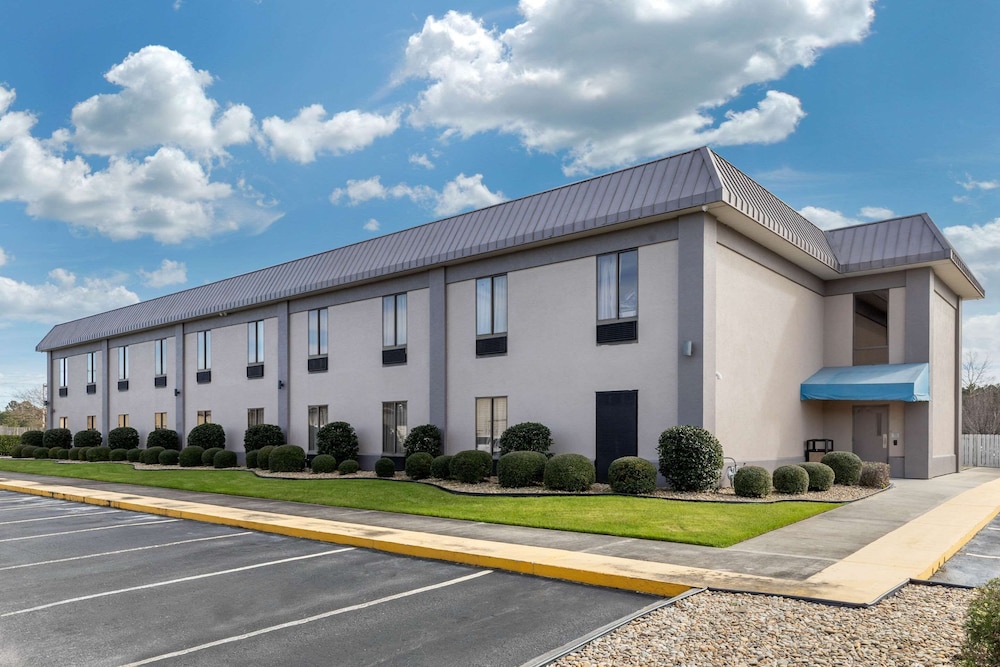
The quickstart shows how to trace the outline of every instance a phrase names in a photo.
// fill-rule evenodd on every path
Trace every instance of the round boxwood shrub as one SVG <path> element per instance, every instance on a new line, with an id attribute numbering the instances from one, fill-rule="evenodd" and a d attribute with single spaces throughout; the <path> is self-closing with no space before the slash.
<path id="1" fill-rule="evenodd" d="M 329 423 L 319 428 L 316 437 L 316 445 L 318 453 L 332 455 L 337 461 L 344 461 L 350 459 L 357 460 L 359 455 L 359 441 L 354 428 L 348 422 L 339 421 Z"/>
<path id="2" fill-rule="evenodd" d="M 256 468 L 258 464 L 258 456 L 259 452 L 256 450 L 251 450 L 246 452 L 245 456 L 246 468 L 251 469 Z"/>
<path id="3" fill-rule="evenodd" d="M 832 487 L 835 477 L 835 471 L 827 465 L 819 462 L 807 462 L 798 464 L 806 472 L 809 479 L 808 486 L 809 491 L 823 492 L 828 490 Z"/>
<path id="4" fill-rule="evenodd" d="M 858 456 L 853 453 L 844 451 L 836 451 L 825 454 L 820 461 L 834 470 L 835 477 L 834 484 L 852 486 L 857 485 L 860 480 L 862 461 Z"/>
<path id="5" fill-rule="evenodd" d="M 276 447 L 286 444 L 285 436 L 282 430 L 279 426 L 270 424 L 257 424 L 247 428 L 244 435 L 244 449 L 248 452 L 258 450 L 265 446 L 271 446 Z"/>
<path id="6" fill-rule="evenodd" d="M 404 442 L 404 453 L 408 460 L 411 455 L 420 452 L 428 453 L 432 459 L 441 454 L 442 440 L 442 434 L 440 429 L 431 423 L 417 426 L 410 430 Z"/>
<path id="7" fill-rule="evenodd" d="M 78 448 L 77 460 L 83 462 L 87 461 L 87 452 L 92 448 L 88 447 Z"/>
<path id="8" fill-rule="evenodd" d="M 198 446 L 188 446 L 180 451 L 178 462 L 181 467 L 198 467 L 203 465 L 202 458 L 205 450 Z"/>
<path id="9" fill-rule="evenodd" d="M 178 433 L 172 429 L 159 428 L 154 430 L 147 435 L 146 447 L 152 447 L 159 446 L 165 449 L 180 450 L 180 442 Z"/>
<path id="10" fill-rule="evenodd" d="M 768 470 L 762 467 L 750 465 L 739 468 L 734 478 L 733 483 L 735 494 L 742 497 L 765 497 L 770 494 L 772 488 L 771 483 L 772 479 L 771 474 Z"/>
<path id="11" fill-rule="evenodd" d="M 22 458 L 23 445 L 16 445 L 11 451 L 11 458 Z"/>
<path id="12" fill-rule="evenodd" d="M 64 448 L 58 447 L 53 448 L 49 449 L 49 454 L 48 459 L 60 459 L 60 452 L 69 451 Z"/>
<path id="13" fill-rule="evenodd" d="M 106 446 L 96 447 L 88 448 L 87 455 L 87 461 L 96 462 L 110 461 L 110 456 L 111 448 Z"/>
<path id="14" fill-rule="evenodd" d="M 213 447 L 204 450 L 202 456 L 202 460 L 201 464 L 204 466 L 209 466 L 213 465 L 215 455 L 219 452 L 223 450 L 223 448 L 217 447 Z"/>
<path id="15" fill-rule="evenodd" d="M 329 455 L 321 454 L 313 458 L 310 465 L 312 472 L 317 474 L 332 473 L 337 471 L 337 463 L 335 458 Z"/>
<path id="16" fill-rule="evenodd" d="M 680 491 L 706 491 L 718 485 L 724 462 L 722 446 L 712 433 L 697 426 L 684 425 L 670 428 L 661 433 L 658 448 L 660 472 L 673 489 Z"/>
<path id="17" fill-rule="evenodd" d="M 637 456 L 628 456 L 616 459 L 610 464 L 608 471 L 608 481 L 613 492 L 623 494 L 649 494 L 656 490 L 657 468 L 650 462 Z"/>
<path id="18" fill-rule="evenodd" d="M 140 457 L 140 462 L 147 465 L 158 465 L 159 461 L 159 454 L 166 449 L 156 446 L 158 447 L 148 447 L 141 452 L 143 452 Z"/>
<path id="19" fill-rule="evenodd" d="M 38 447 L 43 445 L 44 437 L 44 432 L 40 430 L 29 430 L 21 435 L 21 445 L 23 446 Z"/>
<path id="20" fill-rule="evenodd" d="M 223 449 L 225 446 L 226 439 L 224 430 L 221 425 L 212 423 L 206 423 L 195 426 L 189 433 L 187 440 L 187 445 L 200 446 L 205 450 L 213 448 Z"/>
<path id="21" fill-rule="evenodd" d="M 112 429 L 108 435 L 108 444 L 111 449 L 134 449 L 139 447 L 139 435 L 137 430 L 131 427 L 125 426 Z M 147 448 L 150 444 L 147 439 Z"/>
<path id="22" fill-rule="evenodd" d="M 772 482 L 775 492 L 779 493 L 796 495 L 805 493 L 808 489 L 809 485 L 809 475 L 803 468 L 798 465 L 784 465 L 775 469 L 772 475 Z"/>
<path id="23" fill-rule="evenodd" d="M 305 452 L 302 447 L 295 445 L 281 445 L 283 446 L 274 447 L 269 456 L 268 465 L 269 469 L 273 472 L 300 472 L 304 470 L 305 466 Z"/>
<path id="24" fill-rule="evenodd" d="M 178 450 L 170 449 L 165 449 L 158 455 L 158 463 L 161 465 L 178 465 L 180 453 Z"/>
<path id="25" fill-rule="evenodd" d="M 593 462 L 581 454 L 569 453 L 555 455 L 547 461 L 543 475 L 543 482 L 545 487 L 552 490 L 572 491 L 576 492 L 589 490 L 590 486 L 596 481 L 596 472 Z"/>
<path id="26" fill-rule="evenodd" d="M 460 451 L 453 456 L 449 463 L 449 477 L 458 481 L 474 484 L 489 476 L 492 468 L 492 456 L 487 452 L 474 449 Z"/>
<path id="27" fill-rule="evenodd" d="M 125 451 L 127 461 L 133 463 L 140 462 L 141 456 L 144 450 L 135 449 L 133 450 L 114 450 L 117 451 Z"/>
<path id="28" fill-rule="evenodd" d="M 141 450 L 112 449 L 110 455 L 110 461 L 126 461 L 128 457 L 128 452 L 133 451 L 140 452 Z"/>
<path id="29" fill-rule="evenodd" d="M 213 459 L 213 467 L 217 469 L 229 468 L 236 467 L 238 463 L 238 458 L 236 452 L 229 450 L 222 449 L 216 453 Z"/>
<path id="30" fill-rule="evenodd" d="M 542 424 L 534 422 L 524 422 L 508 427 L 502 434 L 499 441 L 500 456 L 515 451 L 533 451 L 547 454 L 553 442 L 550 429 Z"/>
<path id="31" fill-rule="evenodd" d="M 501 487 L 510 488 L 528 487 L 542 482 L 545 466 L 548 459 L 543 453 L 535 451 L 513 451 L 501 456 L 497 463 L 497 472 L 498 482 Z"/>
<path id="32" fill-rule="evenodd" d="M 438 479 L 450 479 L 450 463 L 453 455 L 443 454 L 434 458 L 431 465 L 431 476 Z"/>
<path id="33" fill-rule="evenodd" d="M 989 667 L 1000 665 L 1000 578 L 994 578 L 976 589 L 966 611 L 966 618 L 964 624 L 964 638 L 958 658 L 957 664 L 967 667 Z"/>
<path id="34" fill-rule="evenodd" d="M 392 478 L 395 474 L 395 463 L 391 458 L 383 457 L 376 461 L 374 468 L 377 477 L 384 478 Z"/>
<path id="35" fill-rule="evenodd" d="M 881 489 L 887 488 L 890 484 L 890 468 L 887 462 L 866 462 L 862 462 L 862 469 L 859 478 L 859 485 L 863 487 Z"/>
<path id="36" fill-rule="evenodd" d="M 267 470 L 269 469 L 269 458 L 275 447 L 273 446 L 266 446 L 257 451 L 257 465 L 260 469 Z"/>
<path id="37" fill-rule="evenodd" d="M 68 460 L 72 460 L 79 461 L 80 448 L 76 447 L 68 449 Z"/>
<path id="38" fill-rule="evenodd" d="M 431 473 L 431 466 L 434 457 L 429 453 L 425 451 L 418 451 L 408 456 L 405 460 L 404 468 L 407 476 L 412 479 L 417 480 L 428 478 Z"/>
<path id="39" fill-rule="evenodd" d="M 38 447 L 34 446 L 26 446 L 22 445 L 21 450 L 21 458 L 25 458 L 27 459 L 34 458 L 34 450 Z"/>
<path id="40" fill-rule="evenodd" d="M 337 470 L 339 475 L 344 475 L 357 473 L 359 469 L 359 465 L 357 461 L 352 459 L 349 459 L 341 462 L 338 466 Z"/>
<path id="41" fill-rule="evenodd" d="M 49 448 L 44 447 L 37 447 L 33 449 L 33 457 L 36 459 L 47 459 L 49 452 Z"/>
<path id="42" fill-rule="evenodd" d="M 61 448 L 59 450 L 58 458 L 61 460 L 68 460 L 69 456 L 69 449 Z"/>
<path id="43" fill-rule="evenodd" d="M 54 428 L 44 432 L 41 445 L 46 448 L 59 447 L 69 448 L 72 447 L 73 436 L 69 429 L 61 428 Z"/>
<path id="44" fill-rule="evenodd" d="M 72 446 L 75 447 L 97 447 L 103 445 L 103 436 L 99 431 L 92 429 L 78 431 L 74 436 Z"/>

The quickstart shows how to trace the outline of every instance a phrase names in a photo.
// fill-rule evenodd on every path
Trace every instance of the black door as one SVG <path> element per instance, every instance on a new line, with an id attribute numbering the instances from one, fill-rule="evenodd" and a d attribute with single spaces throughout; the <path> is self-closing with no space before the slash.
<path id="1" fill-rule="evenodd" d="M 597 392 L 596 397 L 596 473 L 598 482 L 606 482 L 608 469 L 611 462 L 620 457 L 637 455 L 637 390 L 627 391 Z"/>

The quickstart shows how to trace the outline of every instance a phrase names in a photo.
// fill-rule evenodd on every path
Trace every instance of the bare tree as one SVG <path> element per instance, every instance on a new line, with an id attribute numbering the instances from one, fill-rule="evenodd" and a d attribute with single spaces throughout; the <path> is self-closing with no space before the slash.
<path id="1" fill-rule="evenodd" d="M 976 351 L 968 351 L 963 355 L 962 370 L 962 384 L 963 392 L 973 392 L 988 383 L 992 378 L 989 376 L 988 371 L 990 364 L 990 359 L 988 355 L 981 359 Z"/>

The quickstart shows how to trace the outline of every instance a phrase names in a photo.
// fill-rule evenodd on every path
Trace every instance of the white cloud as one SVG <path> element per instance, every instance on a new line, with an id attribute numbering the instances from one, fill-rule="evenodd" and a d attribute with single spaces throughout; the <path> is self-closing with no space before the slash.
<path id="1" fill-rule="evenodd" d="M 380 223 L 375 219 L 371 218 L 363 225 L 363 229 L 370 232 L 376 232 L 380 231 L 381 227 Z"/>
<path id="2" fill-rule="evenodd" d="M 314 104 L 300 110 L 297 116 L 288 122 L 275 116 L 262 120 L 262 132 L 271 143 L 270 151 L 273 157 L 281 156 L 303 164 L 313 162 L 319 153 L 338 155 L 356 151 L 368 146 L 377 138 L 391 135 L 399 127 L 401 112 L 397 110 L 385 116 L 353 110 L 337 113 L 325 121 L 326 112 L 322 105 Z"/>
<path id="3" fill-rule="evenodd" d="M 2 247 L 0 247 L 0 268 L 8 263 L 8 256 Z"/>
<path id="4" fill-rule="evenodd" d="M 76 275 L 58 267 L 49 273 L 49 281 L 39 285 L 33 285 L 0 276 L 0 318 L 7 320 L 52 324 L 71 320 L 138 302 L 138 296 L 120 284 L 115 284 L 113 280 L 96 278 L 85 278 L 79 285 Z"/>
<path id="5" fill-rule="evenodd" d="M 186 268 L 186 264 L 172 260 L 167 259 L 163 259 L 159 268 L 150 272 L 140 269 L 139 272 L 143 279 L 143 284 L 149 287 L 156 288 L 172 285 L 183 284 L 187 282 Z"/>
<path id="6" fill-rule="evenodd" d="M 753 109 L 740 110 L 724 108 L 744 89 L 779 79 L 792 68 L 810 66 L 824 49 L 865 38 L 874 15 L 873 0 L 761 0 L 751 3 L 728 0 L 692 0 L 669 3 L 640 0 L 581 4 L 572 0 L 523 0 L 519 6 L 523 22 L 505 31 L 489 28 L 473 16 L 452 11 L 440 18 L 428 17 L 421 31 L 410 37 L 399 79 L 418 78 L 428 82 L 408 120 L 418 127 L 433 126 L 466 136 L 491 130 L 515 134 L 527 148 L 551 152 L 568 151 L 566 171 L 572 173 L 621 164 L 706 143 L 721 145 L 779 142 L 793 131 L 805 113 L 797 97 L 770 89 Z"/>
<path id="7" fill-rule="evenodd" d="M 423 167 L 427 169 L 434 169 L 435 164 L 430 160 L 426 154 L 415 154 L 409 156 L 409 162 Z"/>
<path id="8" fill-rule="evenodd" d="M 951 243 L 955 246 L 962 258 L 967 262 L 974 272 L 981 274 L 1000 270 L 1000 217 L 982 225 L 957 225 L 943 228 L 942 230 Z"/>
<path id="9" fill-rule="evenodd" d="M 895 213 L 890 209 L 882 207 L 875 207 L 867 206 L 860 209 L 857 217 L 852 217 L 837 210 L 832 210 L 820 207 L 807 206 L 799 210 L 800 214 L 821 229 L 831 229 L 862 224 L 869 222 L 883 220 L 895 217 Z"/>
<path id="10" fill-rule="evenodd" d="M 455 214 L 463 210 L 480 208 L 493 205 L 501 202 L 505 199 L 502 192 L 491 192 L 482 182 L 483 174 L 476 174 L 468 177 L 460 173 L 455 179 L 447 183 L 438 197 L 434 210 L 437 215 L 445 216 Z"/>
<path id="11" fill-rule="evenodd" d="M 958 182 L 966 191 L 978 190 L 992 190 L 1000 187 L 1000 181 L 976 181 L 970 176 L 966 174 L 966 180 Z"/>
<path id="12" fill-rule="evenodd" d="M 336 188 L 331 192 L 330 199 L 331 203 L 338 204 L 345 196 L 348 200 L 348 204 L 352 206 L 376 199 L 380 200 L 406 198 L 418 203 L 434 199 L 437 195 L 432 188 L 425 186 L 410 186 L 404 183 L 387 188 L 381 183 L 379 175 L 365 180 L 348 180 L 346 188 Z"/>
<path id="13" fill-rule="evenodd" d="M 859 213 L 861 217 L 874 221 L 879 220 L 886 220 L 895 217 L 895 213 L 890 209 L 882 207 L 875 207 L 867 206 L 861 208 Z"/>
<path id="14" fill-rule="evenodd" d="M 463 210 L 485 207 L 504 201 L 505 197 L 502 192 L 492 192 L 482 182 L 482 173 L 470 176 L 460 173 L 454 180 L 447 182 L 440 193 L 427 186 L 410 186 L 404 183 L 389 187 L 384 186 L 378 176 L 363 180 L 349 180 L 346 187 L 334 189 L 329 198 L 332 203 L 339 204 L 343 198 L 347 198 L 347 204 L 352 206 L 376 199 L 381 200 L 407 198 L 418 204 L 430 203 L 435 214 L 441 216 L 453 215 Z"/>

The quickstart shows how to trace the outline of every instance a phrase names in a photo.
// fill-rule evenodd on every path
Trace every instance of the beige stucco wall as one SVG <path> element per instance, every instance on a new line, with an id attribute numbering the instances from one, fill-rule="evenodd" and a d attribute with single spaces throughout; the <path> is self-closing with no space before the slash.
<path id="1" fill-rule="evenodd" d="M 853 294 L 842 294 L 824 298 L 824 306 L 823 317 L 824 327 L 822 339 L 824 347 L 823 356 L 823 366 L 835 367 L 840 366 L 851 366 L 853 362 Z"/>
<path id="2" fill-rule="evenodd" d="M 475 350 L 475 280 L 468 280 L 447 285 L 447 316 L 448 438 L 446 449 L 451 453 L 475 447 L 475 401 L 476 397 L 508 396 L 508 425 L 529 421 L 542 422 L 552 430 L 555 451 L 595 455 L 595 396 L 598 391 L 638 390 L 638 455 L 655 461 L 657 439 L 662 429 L 676 424 L 677 324 L 677 242 L 668 242 L 639 247 L 639 309 L 638 342 L 597 346 L 596 341 L 596 258 L 589 257 L 508 273 L 508 355 L 476 359 Z"/>
<path id="3" fill-rule="evenodd" d="M 932 328 L 931 401 L 931 418 L 932 440 L 930 449 L 933 456 L 946 456 L 956 454 L 955 432 L 956 407 L 955 403 L 956 381 L 956 329 L 955 325 L 956 309 L 950 302 L 935 290 L 931 304 Z M 947 288 L 939 284 L 938 289 L 946 290 Z"/>
<path id="4" fill-rule="evenodd" d="M 826 308 L 823 297 L 720 245 L 717 257 L 717 402 L 716 433 L 727 455 L 739 460 L 771 466 L 789 460 L 802 460 L 804 439 L 824 437 L 822 407 L 818 402 L 802 402 L 799 396 L 800 383 L 821 367 L 824 360 L 824 327 Z"/>
<path id="5" fill-rule="evenodd" d="M 172 421 L 175 403 L 174 392 L 176 378 L 169 371 L 173 368 L 174 341 L 173 337 L 164 335 L 167 340 L 167 385 L 163 387 L 154 387 L 154 340 L 129 345 L 129 389 L 125 391 L 118 391 L 118 346 L 113 340 L 109 346 L 108 374 L 109 408 L 109 430 L 117 427 L 119 414 L 129 414 L 129 426 L 139 431 L 140 443 L 145 443 L 145 438 L 154 428 L 154 416 L 156 412 L 167 412 L 169 425 Z"/>

